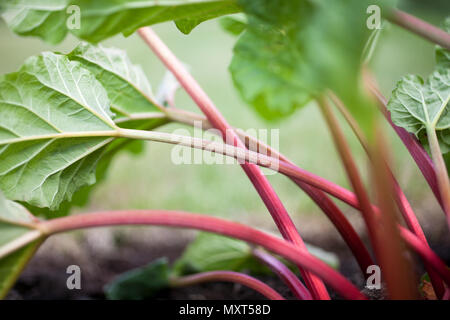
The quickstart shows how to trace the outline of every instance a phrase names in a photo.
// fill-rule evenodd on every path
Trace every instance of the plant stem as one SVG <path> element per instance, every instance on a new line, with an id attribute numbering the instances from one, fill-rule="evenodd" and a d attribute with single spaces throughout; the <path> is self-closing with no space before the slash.
<path id="1" fill-rule="evenodd" d="M 408 246 L 409 246 L 424 259 L 425 262 L 432 266 L 434 271 L 442 278 L 447 285 L 448 288 L 450 288 L 450 274 L 449 269 L 441 259 L 427 246 L 417 237 L 410 231 L 405 228 L 399 228 L 401 236 L 402 236 Z"/>
<path id="2" fill-rule="evenodd" d="M 450 213 L 450 183 L 448 174 L 447 170 L 440 148 L 436 133 L 433 127 L 427 126 L 427 136 L 433 161 L 434 161 L 437 179 L 441 197 L 443 204 L 445 213 L 447 214 L 447 222 L 450 229 L 450 216 L 448 213 Z"/>
<path id="3" fill-rule="evenodd" d="M 450 51 L 450 35 L 444 31 L 416 17 L 399 10 L 393 9 L 388 12 L 386 16 L 387 19 L 393 23 L 418 35 L 428 40 L 433 43 L 437 44 L 446 49 Z"/>
<path id="4" fill-rule="evenodd" d="M 420 170 L 442 208 L 445 210 L 443 204 L 440 193 L 435 170 L 433 162 L 428 154 L 414 135 L 408 132 L 403 128 L 397 126 L 393 123 L 389 112 L 387 109 L 387 100 L 381 93 L 376 86 L 374 80 L 367 73 L 364 78 L 367 86 L 377 100 L 380 110 L 399 137 L 407 149 Z M 450 212 L 446 212 L 449 216 Z"/>
<path id="5" fill-rule="evenodd" d="M 40 239 L 43 238 L 43 233 L 39 230 L 34 229 L 29 231 L 21 236 L 7 243 L 7 244 L 0 247 L 0 259 L 21 248 L 27 244 Z"/>
<path id="6" fill-rule="evenodd" d="M 180 84 L 191 97 L 205 115 L 214 128 L 218 129 L 222 134 L 224 138 L 228 135 L 232 140 L 233 145 L 238 147 L 245 148 L 245 146 L 215 106 L 211 100 L 196 81 L 185 68 L 182 64 L 170 50 L 149 27 L 145 27 L 138 30 L 138 33 L 153 51 L 178 80 Z M 267 179 L 258 167 L 252 164 L 246 163 L 241 164 L 241 165 L 268 209 L 283 237 L 294 243 L 300 247 L 306 249 L 305 245 L 289 215 Z M 327 291 L 321 280 L 306 272 L 300 270 L 302 275 L 306 282 L 314 297 L 318 299 L 330 299 Z"/>
<path id="7" fill-rule="evenodd" d="M 327 216 L 341 235 L 353 253 L 365 277 L 369 275 L 366 274 L 367 267 L 374 264 L 372 259 L 364 244 L 348 220 L 342 212 L 326 194 L 321 190 L 311 186 L 306 183 L 296 179 L 288 177 L 297 185 L 312 199 Z M 243 141 L 249 150 L 281 160 L 292 165 L 295 165 L 289 159 L 274 149 L 251 136 L 247 135 L 243 130 L 238 129 L 234 129 L 241 141 Z M 201 128 L 205 130 L 212 128 L 207 119 L 203 116 L 199 115 L 183 110 L 175 108 L 167 108 L 167 114 L 170 119 L 174 121 L 192 126 L 199 122 L 201 123 Z"/>
<path id="8" fill-rule="evenodd" d="M 369 266 L 374 264 L 372 259 L 366 247 L 357 233 L 343 213 L 323 191 L 295 178 L 289 177 L 292 181 L 300 187 L 319 207 L 327 216 L 336 228 L 353 253 L 365 278 L 367 276 L 366 270 Z M 293 162 L 283 155 L 269 146 L 239 131 L 237 131 L 243 141 L 248 145 L 256 146 L 256 150 L 249 148 L 253 151 L 258 151 L 294 166 Z"/>
<path id="9" fill-rule="evenodd" d="M 409 229 L 429 247 L 427 240 L 418 220 L 412 209 L 410 204 L 394 175 L 388 165 L 386 163 L 386 168 L 388 171 L 391 182 L 393 185 L 395 200 Z M 370 149 L 366 137 L 356 121 L 342 102 L 334 93 L 329 96 L 348 123 L 363 147 L 370 160 L 373 164 L 374 159 L 374 155 L 370 153 Z M 426 269 L 430 276 L 430 279 L 433 285 L 434 290 L 439 298 L 443 296 L 445 288 L 437 275 L 433 271 L 430 266 L 426 265 Z"/>
<path id="10" fill-rule="evenodd" d="M 365 299 L 358 289 L 340 274 L 325 263 L 304 250 L 293 244 L 277 237 L 245 225 L 210 216 L 177 211 L 155 210 L 134 210 L 132 211 L 111 211 L 74 215 L 40 222 L 37 227 L 48 235 L 84 228 L 119 225 L 152 225 L 189 228 L 220 234 L 242 240 L 265 248 L 299 265 L 320 277 L 346 299 Z"/>
<path id="11" fill-rule="evenodd" d="M 199 273 L 192 275 L 182 277 L 174 278 L 170 280 L 170 286 L 175 287 L 182 287 L 194 285 L 206 282 L 218 282 L 223 281 L 227 282 L 238 283 L 248 287 L 258 292 L 267 298 L 271 300 L 285 300 L 279 293 L 261 281 L 250 276 L 245 274 L 231 271 L 213 271 L 207 272 Z"/>
<path id="12" fill-rule="evenodd" d="M 387 231 L 382 229 L 385 225 L 380 225 L 380 221 L 385 223 L 384 215 L 376 215 L 373 210 L 370 202 L 369 197 L 363 184 L 349 147 L 337 121 L 328 103 L 323 97 L 318 100 L 319 106 L 330 129 L 334 141 L 343 163 L 349 179 L 357 196 L 367 228 L 370 239 L 384 275 L 391 297 L 395 299 L 410 297 L 409 292 L 404 290 L 397 291 L 397 283 L 403 284 L 403 281 L 398 282 L 396 276 L 401 275 L 401 271 L 397 270 L 397 266 L 390 261 L 394 254 L 400 255 L 403 253 L 399 251 L 388 242 L 388 237 L 384 238 L 391 235 Z M 401 285 L 400 289 L 404 288 Z M 400 280 L 404 280 L 402 277 Z"/>
<path id="13" fill-rule="evenodd" d="M 135 139 L 142 139 L 154 141 L 159 141 L 169 143 L 179 143 L 183 145 L 190 146 L 209 151 L 216 152 L 239 159 L 249 161 L 265 167 L 273 169 L 277 162 L 279 167 L 278 171 L 295 180 L 301 181 L 318 188 L 333 195 L 356 209 L 361 210 L 358 200 L 352 192 L 333 183 L 288 163 L 268 157 L 263 155 L 227 145 L 218 144 L 214 142 L 182 136 L 178 136 L 159 132 L 124 129 L 120 129 L 121 134 L 118 136 Z M 380 214 L 378 207 L 371 205 L 376 216 Z"/>
<path id="14" fill-rule="evenodd" d="M 395 203 L 392 195 L 394 190 L 392 175 L 389 169 L 389 158 L 387 148 L 387 144 L 379 127 L 376 127 L 376 137 L 375 144 L 372 155 L 372 162 L 371 171 L 377 202 L 381 213 L 377 216 L 379 220 L 380 224 L 379 230 L 375 231 L 378 243 L 382 249 L 377 256 L 379 260 L 388 289 L 390 298 L 395 300 L 404 299 L 410 300 L 417 299 L 417 291 L 415 279 L 411 264 L 404 253 L 406 252 L 405 244 L 400 235 L 397 227 L 398 223 L 397 214 Z"/>
<path id="15" fill-rule="evenodd" d="M 288 286 L 298 299 L 303 300 L 312 300 L 312 296 L 307 289 L 294 273 L 280 261 L 278 259 L 261 249 L 256 248 L 252 252 L 255 257 L 265 264 L 281 278 L 284 283 Z"/>
<path id="16" fill-rule="evenodd" d="M 354 193 L 340 186 L 321 177 L 311 173 L 292 164 L 245 149 L 229 145 L 206 140 L 161 132 L 127 129 L 120 128 L 114 135 L 117 137 L 146 140 L 174 144 L 200 149 L 225 155 L 236 159 L 242 162 L 248 162 L 277 171 L 296 180 L 301 181 L 320 189 L 332 195 L 353 207 L 360 209 L 358 201 Z"/>

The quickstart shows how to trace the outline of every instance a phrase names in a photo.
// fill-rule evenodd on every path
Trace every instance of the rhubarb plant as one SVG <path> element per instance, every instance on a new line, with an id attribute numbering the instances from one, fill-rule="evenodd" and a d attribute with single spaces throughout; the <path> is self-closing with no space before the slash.
<path id="1" fill-rule="evenodd" d="M 0 274 L 0 297 L 4 297 L 41 243 L 54 234 L 93 227 L 123 225 L 160 225 L 195 229 L 215 234 L 200 234 L 172 267 L 164 258 L 124 274 L 105 287 L 110 299 L 140 299 L 152 297 L 160 290 L 210 281 L 228 281 L 243 284 L 271 299 L 284 299 L 279 293 L 255 277 L 262 273 L 274 272 L 298 299 L 331 299 L 326 284 L 342 297 L 349 299 L 367 299 L 361 290 L 338 272 L 335 258 L 305 244 L 292 219 L 260 167 L 265 167 L 285 175 L 313 200 L 332 222 L 352 252 L 365 278 L 369 267 L 379 264 L 389 299 L 413 299 L 419 297 L 416 269 L 405 253 L 409 250 L 421 256 L 436 298 L 450 298 L 450 271 L 440 257 L 433 252 L 409 202 L 391 168 L 381 114 L 385 115 L 410 152 L 440 203 L 450 224 L 450 185 L 442 153 L 449 152 L 450 36 L 447 32 L 395 8 L 393 1 L 377 1 L 381 22 L 396 24 L 438 45 L 436 70 L 425 80 L 417 76 L 406 76 L 397 84 L 388 103 L 380 93 L 367 65 L 367 48 L 377 44 L 367 25 L 367 12 L 373 1 L 349 0 L 280 0 L 272 1 L 225 0 L 163 1 L 5 0 L 0 5 L 0 13 L 11 30 L 20 36 L 34 36 L 52 44 L 59 43 L 70 33 L 82 41 L 70 53 L 45 52 L 27 59 L 19 70 L 0 77 Z M 126 150 L 139 153 L 144 141 L 174 144 L 216 153 L 237 159 L 270 213 L 281 237 L 238 223 L 205 215 L 165 210 L 143 210 L 109 211 L 69 215 L 71 206 L 85 204 L 93 187 L 106 177 L 107 169 L 116 154 Z M 172 20 L 181 32 L 187 34 L 200 23 L 217 17 L 223 28 L 237 37 L 230 69 L 234 84 L 244 100 L 264 118 L 273 121 L 288 116 L 315 100 L 326 121 L 353 190 L 347 189 L 301 168 L 277 150 L 231 126 L 181 62 L 148 26 Z M 171 73 L 156 96 L 144 71 L 132 62 L 123 50 L 104 46 L 98 43 L 117 34 L 130 35 L 136 31 Z M 367 153 L 374 197 L 363 181 L 346 138 L 336 117 L 334 107 L 343 114 Z M 204 129 L 214 128 L 224 141 L 218 142 L 158 131 L 159 127 L 170 122 L 191 126 L 200 121 Z M 369 249 L 334 200 L 338 200 L 361 212 L 370 242 Z M 177 87 L 184 88 L 203 114 L 192 113 L 177 107 L 173 97 Z"/>

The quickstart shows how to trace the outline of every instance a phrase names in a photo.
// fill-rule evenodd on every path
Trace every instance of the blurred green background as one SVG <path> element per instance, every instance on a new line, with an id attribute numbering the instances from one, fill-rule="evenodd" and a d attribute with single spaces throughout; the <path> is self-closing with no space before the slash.
<path id="1" fill-rule="evenodd" d="M 108 179 L 95 188 L 88 208 L 76 209 L 81 212 L 93 209 L 177 209 L 223 216 L 244 221 L 258 221 L 258 225 L 269 223 L 270 217 L 253 187 L 238 165 L 174 165 L 170 159 L 172 146 L 154 143 L 149 144 L 144 155 L 138 157 L 123 153 L 116 158 L 109 171 Z M 239 128 L 263 128 L 280 130 L 280 151 L 304 168 L 348 188 L 348 184 L 340 162 L 318 109 L 312 104 L 300 110 L 286 120 L 275 123 L 265 122 L 242 101 L 233 86 L 228 70 L 235 38 L 221 30 L 216 20 L 201 25 L 188 36 L 181 34 L 172 23 L 155 26 L 155 30 L 182 61 L 189 65 L 191 71 L 230 123 Z M 432 70 L 434 63 L 434 47 L 429 43 L 394 26 L 386 26 L 382 33 L 371 64 L 374 73 L 384 94 L 388 96 L 399 78 L 408 73 L 426 75 Z M 409 199 L 422 216 L 427 213 L 438 209 L 429 189 L 406 150 L 387 125 L 385 132 L 389 136 L 394 164 L 394 170 Z M 70 36 L 59 46 L 50 46 L 35 38 L 21 38 L 10 32 L 2 21 L 0 25 L 0 41 L 1 45 L 0 74 L 15 71 L 27 57 L 48 50 L 68 52 L 76 46 L 77 40 Z M 142 65 L 156 92 L 166 70 L 137 35 L 126 38 L 118 36 L 105 42 L 104 46 L 115 46 L 125 49 L 134 63 Z M 305 222 L 318 216 L 319 210 L 301 191 L 286 178 L 277 174 L 268 177 L 289 211 L 299 220 Z M 363 151 L 347 126 L 343 125 L 362 171 L 366 171 L 367 162 Z M 176 98 L 177 107 L 198 111 L 185 92 L 179 91 Z M 422 12 L 418 15 L 436 24 L 440 24 L 445 12 Z M 172 124 L 160 129 L 169 132 L 181 126 Z M 346 206 L 342 206 L 348 214 L 355 215 Z"/>

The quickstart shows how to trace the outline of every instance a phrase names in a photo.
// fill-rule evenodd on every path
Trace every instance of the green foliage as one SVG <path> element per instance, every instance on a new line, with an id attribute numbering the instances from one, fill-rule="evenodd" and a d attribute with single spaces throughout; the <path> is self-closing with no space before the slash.
<path id="1" fill-rule="evenodd" d="M 160 111 L 153 100 L 151 87 L 149 82 L 140 66 L 133 65 L 129 59 L 125 51 L 115 48 L 107 48 L 100 45 L 94 46 L 87 43 L 80 43 L 72 52 L 67 55 L 69 59 L 81 62 L 84 68 L 89 70 L 103 86 L 106 90 L 111 103 L 111 110 L 116 113 L 116 119 L 119 117 L 131 117 L 132 114 L 142 112 L 160 112 Z"/>
<path id="2" fill-rule="evenodd" d="M 362 91 L 360 81 L 360 74 L 363 50 L 371 32 L 366 26 L 366 9 L 374 1 L 358 0 L 326 1 L 322 0 L 281 0 L 273 1 L 267 0 L 259 1 L 241 0 L 244 11 L 248 16 L 248 28 L 239 39 L 234 49 L 234 55 L 230 68 L 234 82 L 244 100 L 251 104 L 263 117 L 270 120 L 285 117 L 315 98 L 323 94 L 329 89 L 335 92 L 344 102 L 363 127 L 368 130 L 377 111 Z M 377 2 L 380 6 L 385 2 Z"/>
<path id="3" fill-rule="evenodd" d="M 12 201 L 8 200 L 0 193 L 0 299 L 5 296 L 39 245 L 40 241 L 36 239 L 30 243 L 26 243 L 12 251 L 6 248 L 14 241 L 34 231 L 27 227 L 22 225 L 22 223 L 30 223 L 34 220 L 29 212 L 22 206 Z"/>
<path id="4" fill-rule="evenodd" d="M 207 233 L 200 233 L 197 237 L 186 249 L 183 254 L 174 265 L 174 270 L 175 274 L 180 275 L 199 272 L 203 272 L 219 270 L 246 271 L 255 274 L 266 274 L 271 272 L 268 268 L 259 261 L 252 253 L 252 247 L 245 242 L 215 234 Z M 334 268 L 338 268 L 339 264 L 338 258 L 333 254 L 311 245 L 307 245 L 308 250 L 313 255 L 322 260 Z M 294 269 L 296 268 L 284 260 L 282 260 Z"/>
<path id="5" fill-rule="evenodd" d="M 438 47 L 436 53 L 437 64 L 434 72 L 425 80 L 416 75 L 408 75 L 402 78 L 397 84 L 388 103 L 388 108 L 391 113 L 392 121 L 397 125 L 416 135 L 425 147 L 428 147 L 426 136 L 427 129 L 436 131 L 442 153 L 446 153 L 450 151 L 450 110 L 449 106 L 450 94 L 450 55 L 448 51 Z"/>
<path id="6" fill-rule="evenodd" d="M 187 247 L 182 256 L 178 259 L 174 265 L 174 270 L 175 274 L 180 275 L 199 272 L 204 272 L 218 270 L 222 270 L 241 271 L 246 270 L 255 273 L 267 273 L 268 269 L 261 265 L 252 254 L 250 245 L 242 241 L 214 234 L 206 233 L 200 233 L 194 241 Z"/>
<path id="7" fill-rule="evenodd" d="M 160 291 L 169 287 L 169 268 L 167 259 L 163 258 L 160 258 L 143 267 L 131 270 L 119 276 L 106 286 L 105 290 L 107 298 L 113 300 L 142 300 L 151 298 Z"/>
<path id="8" fill-rule="evenodd" d="M 241 13 L 237 13 L 239 14 L 230 15 L 219 19 L 219 22 L 222 28 L 226 31 L 233 35 L 237 36 L 241 34 L 246 29 L 247 25 L 247 19 L 245 15 Z"/>
<path id="9" fill-rule="evenodd" d="M 0 82 L 0 187 L 8 198 L 26 202 L 35 206 L 56 209 L 63 200 L 70 199 L 74 191 L 81 186 L 95 183 L 95 167 L 105 147 L 112 139 L 107 135 L 116 130 L 109 108 L 110 103 L 105 90 L 90 72 L 82 67 L 80 63 L 68 60 L 65 56 L 47 52 L 38 56 L 29 58 L 19 71 L 3 76 Z"/>
<path id="10" fill-rule="evenodd" d="M 159 106 L 154 102 L 150 85 L 142 70 L 130 62 L 125 52 L 114 48 L 97 47 L 83 43 L 67 55 L 44 53 L 37 57 L 30 58 L 18 72 L 4 76 L 0 82 L 0 115 L 2 113 L 0 137 L 0 186 L 9 198 L 23 202 L 30 209 L 37 214 L 53 217 L 67 214 L 72 205 L 82 205 L 86 203 L 93 184 L 105 177 L 107 169 L 114 155 L 122 149 L 126 149 L 134 153 L 142 151 L 142 142 L 119 139 L 114 141 L 112 137 L 117 127 L 115 120 L 121 127 L 150 130 L 167 122 Z M 160 117 L 143 117 L 143 115 L 152 115 L 160 113 Z M 110 112 L 110 108 L 116 112 L 116 116 Z M 50 212 L 59 209 L 56 215 Z"/>
<path id="11" fill-rule="evenodd" d="M 105 39 L 120 33 L 128 36 L 141 27 L 168 21 L 175 21 L 178 28 L 184 33 L 188 33 L 201 22 L 223 15 L 241 11 L 235 0 L 198 0 L 194 1 L 178 0 L 155 0 L 151 1 L 131 0 L 46 0 L 3 0 L 0 6 L 0 11 L 4 19 L 12 30 L 19 35 L 28 36 L 35 36 L 53 44 L 61 42 L 69 32 L 82 39 L 90 42 L 97 43 Z M 76 21 L 76 11 L 71 10 L 73 4 L 79 8 L 80 18 L 80 28 L 69 28 L 66 24 Z"/>

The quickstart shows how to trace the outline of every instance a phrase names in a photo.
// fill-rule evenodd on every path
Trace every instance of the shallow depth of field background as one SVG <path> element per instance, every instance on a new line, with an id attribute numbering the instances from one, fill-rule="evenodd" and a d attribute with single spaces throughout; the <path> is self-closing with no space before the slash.
<path id="1" fill-rule="evenodd" d="M 117 157 L 109 171 L 108 179 L 97 187 L 87 208 L 77 208 L 77 212 L 111 209 L 177 209 L 226 217 L 268 228 L 273 228 L 269 215 L 253 187 L 239 166 L 223 165 L 174 165 L 170 159 L 172 146 L 149 142 L 144 155 L 138 157 L 123 153 Z M 230 123 L 239 128 L 264 128 L 280 130 L 280 150 L 300 166 L 339 184 L 349 188 L 344 172 L 321 116 L 314 104 L 306 106 L 284 121 L 269 123 L 263 120 L 244 103 L 233 86 L 228 70 L 235 38 L 221 30 L 216 20 L 201 25 L 188 36 L 181 34 L 171 22 L 153 27 L 160 36 L 183 62 L 189 65 L 191 71 Z M 399 78 L 408 73 L 417 73 L 425 76 L 432 70 L 434 63 L 434 47 L 429 43 L 394 26 L 389 26 L 381 33 L 380 42 L 371 64 L 384 94 L 388 96 Z M 386 133 L 390 139 L 394 170 L 401 184 L 423 223 L 442 223 L 441 214 L 430 191 L 412 160 L 391 129 L 386 125 Z M 50 46 L 35 38 L 21 38 L 11 33 L 2 22 L 0 26 L 0 40 L 1 46 L 0 73 L 13 72 L 31 55 L 47 50 L 66 52 L 71 51 L 77 43 L 77 39 L 70 37 L 56 47 Z M 301 232 L 307 232 L 312 221 L 319 221 L 324 224 L 328 223 L 313 203 L 294 185 L 286 178 L 280 175 L 270 175 L 270 180 L 289 211 L 293 216 Z M 166 70 L 137 35 L 126 38 L 119 36 L 104 42 L 104 46 L 115 46 L 125 49 L 134 63 L 142 65 L 155 92 Z M 344 126 L 362 171 L 366 171 L 366 159 L 363 151 L 347 126 Z M 175 100 L 178 107 L 198 111 L 185 93 L 180 90 Z M 420 12 L 420 16 L 436 24 L 440 23 L 446 12 Z M 346 213 L 360 222 L 358 214 L 342 205 Z M 172 124 L 160 129 L 169 132 L 181 126 Z M 427 217 L 434 216 L 430 222 Z"/>

